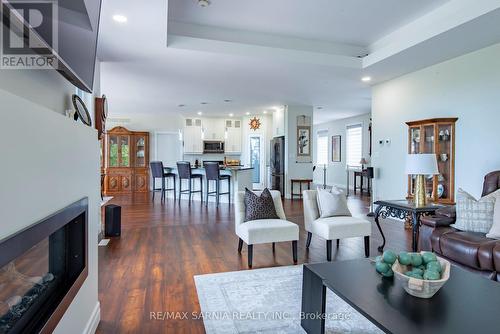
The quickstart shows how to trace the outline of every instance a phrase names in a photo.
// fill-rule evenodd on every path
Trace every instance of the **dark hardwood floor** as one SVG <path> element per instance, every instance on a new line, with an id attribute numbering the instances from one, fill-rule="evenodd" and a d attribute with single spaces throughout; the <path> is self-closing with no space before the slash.
<path id="1" fill-rule="evenodd" d="M 170 319 L 160 320 L 151 319 L 150 312 L 200 312 L 193 275 L 242 270 L 247 270 L 246 246 L 241 254 L 237 253 L 238 239 L 234 233 L 234 208 L 228 204 L 221 203 L 218 210 L 212 202 L 206 207 L 196 200 L 189 204 L 188 200 L 176 201 L 169 199 L 162 206 L 157 195 L 154 204 L 148 194 L 115 197 L 110 203 L 122 205 L 122 237 L 112 239 L 107 247 L 99 247 L 99 298 L 101 305 L 101 320 L 97 333 L 204 333 L 203 320 Z M 300 225 L 300 239 L 298 247 L 298 263 L 326 262 L 326 242 L 314 236 L 309 250 L 305 250 L 306 233 L 304 229 L 302 201 L 297 199 L 293 201 L 285 200 L 284 205 L 287 219 Z M 271 244 L 254 245 L 253 270 L 268 267 L 293 265 L 291 243 L 278 243 L 273 254 Z M 411 234 L 404 230 L 403 223 L 393 221 L 381 222 L 387 241 L 386 249 L 410 250 Z M 360 258 L 364 257 L 363 238 L 341 240 L 339 249 L 333 247 L 332 261 Z M 349 206 L 354 215 L 365 216 L 368 211 L 368 198 L 350 196 Z M 378 255 L 377 246 L 381 244 L 381 237 L 374 223 L 371 244 L 371 257 Z"/>

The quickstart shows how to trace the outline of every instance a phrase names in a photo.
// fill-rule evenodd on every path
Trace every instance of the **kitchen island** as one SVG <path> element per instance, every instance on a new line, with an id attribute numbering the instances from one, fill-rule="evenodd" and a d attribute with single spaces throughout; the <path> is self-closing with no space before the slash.
<path id="1" fill-rule="evenodd" d="M 252 189 L 252 177 L 253 167 L 243 166 L 229 166 L 225 167 L 221 167 L 220 175 L 231 175 L 231 196 L 233 197 L 230 202 L 233 202 L 235 194 L 239 191 L 244 191 L 245 188 Z M 207 189 L 205 174 L 205 170 L 202 166 L 197 168 L 193 167 L 192 170 L 192 174 L 202 174 L 203 176 L 202 183 L 203 181 L 203 201 L 205 201 Z M 223 193 L 228 192 L 228 182 L 225 180 L 220 180 L 220 192 Z M 177 167 L 166 167 L 164 172 L 170 172 L 177 175 Z M 198 180 L 193 180 L 193 190 L 200 190 L 200 184 Z M 228 203 L 228 195 L 220 195 L 220 203 Z M 201 200 L 200 193 L 195 193 L 191 195 L 193 200 Z M 215 181 L 210 181 L 210 192 L 215 190 Z M 183 189 L 187 189 L 188 185 L 188 180 L 182 180 L 183 184 Z M 173 191 L 167 191 L 166 195 L 173 198 Z M 215 196 L 209 196 L 209 202 L 215 202 Z M 188 200 L 188 195 L 183 193 L 182 198 Z M 177 185 L 177 192 L 176 196 L 179 196 L 178 192 L 179 190 L 179 183 Z M 165 187 L 172 188 L 172 184 L 169 184 Z M 168 180 L 169 183 L 173 181 Z M 177 183 L 179 181 L 177 177 Z"/>

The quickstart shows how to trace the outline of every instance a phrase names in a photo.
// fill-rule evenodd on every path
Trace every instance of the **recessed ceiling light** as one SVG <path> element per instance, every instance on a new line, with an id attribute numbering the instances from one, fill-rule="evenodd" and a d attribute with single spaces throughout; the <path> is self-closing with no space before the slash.
<path id="1" fill-rule="evenodd" d="M 225 103 L 229 103 L 233 101 L 230 99 L 225 99 L 224 101 Z"/>
<path id="2" fill-rule="evenodd" d="M 249 114 L 250 116 L 250 112 L 246 112 L 247 117 Z"/>
<path id="3" fill-rule="evenodd" d="M 267 110 L 264 110 L 263 113 L 266 114 L 267 114 Z"/>
<path id="4" fill-rule="evenodd" d="M 197 112 L 198 115 L 202 115 L 202 111 L 198 111 L 200 112 Z"/>
<path id="5" fill-rule="evenodd" d="M 112 16 L 113 20 L 119 23 L 126 23 L 128 20 L 126 16 L 118 14 Z"/>
<path id="6" fill-rule="evenodd" d="M 364 82 L 370 82 L 371 81 L 371 77 L 369 76 L 365 76 L 364 78 L 363 76 L 361 80 Z"/>
<path id="7" fill-rule="evenodd" d="M 231 113 L 230 112 L 229 117 L 233 117 L 234 115 L 235 114 Z"/>
<path id="8" fill-rule="evenodd" d="M 211 4 L 209 0 L 198 0 L 198 5 L 202 7 L 207 7 Z"/>
<path id="9" fill-rule="evenodd" d="M 178 107 L 183 108 L 181 107 L 185 107 L 185 104 L 179 104 Z"/>
<path id="10" fill-rule="evenodd" d="M 201 105 L 207 105 L 209 103 L 207 102 L 201 102 Z"/>
<path id="11" fill-rule="evenodd" d="M 321 110 L 324 108 L 321 106 L 316 107 L 317 110 Z"/>

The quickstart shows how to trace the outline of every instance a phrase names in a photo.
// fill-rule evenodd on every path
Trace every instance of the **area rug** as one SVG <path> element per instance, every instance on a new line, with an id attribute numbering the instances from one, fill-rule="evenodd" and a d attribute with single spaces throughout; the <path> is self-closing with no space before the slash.
<path id="1" fill-rule="evenodd" d="M 305 333 L 300 324 L 302 277 L 302 266 L 294 266 L 271 268 L 194 276 L 206 333 L 210 334 L 243 333 Z M 383 333 L 377 327 L 328 289 L 327 288 L 326 333 Z"/>

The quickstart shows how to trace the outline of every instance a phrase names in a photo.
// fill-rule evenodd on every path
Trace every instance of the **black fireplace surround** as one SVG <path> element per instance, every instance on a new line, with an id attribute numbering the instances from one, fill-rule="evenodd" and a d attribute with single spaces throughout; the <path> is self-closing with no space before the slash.
<path id="1" fill-rule="evenodd" d="M 84 198 L 5 239 L 0 241 L 0 334 L 9 333 L 51 333 L 62 317 L 88 275 L 88 251 L 87 247 L 88 227 L 88 199 Z"/>

